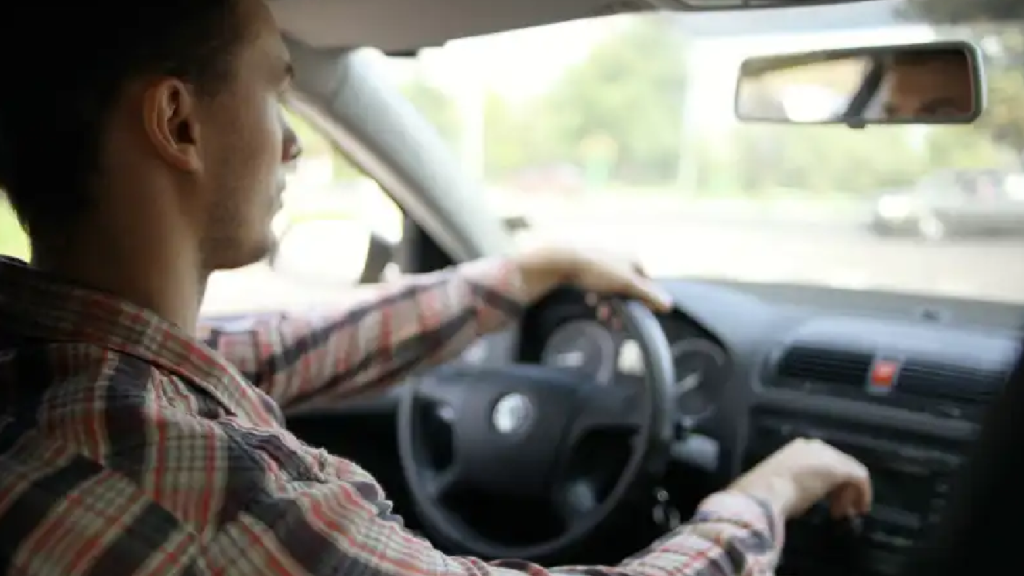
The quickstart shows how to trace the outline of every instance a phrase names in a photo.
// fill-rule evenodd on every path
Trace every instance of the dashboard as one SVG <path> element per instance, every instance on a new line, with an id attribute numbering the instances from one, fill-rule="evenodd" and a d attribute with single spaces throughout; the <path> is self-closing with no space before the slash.
<path id="1" fill-rule="evenodd" d="M 586 297 L 570 290 L 565 290 L 546 300 L 545 306 L 527 313 L 522 324 L 519 352 L 520 361 L 573 370 L 584 374 L 597 386 L 640 386 L 645 376 L 645 369 L 639 344 L 624 330 L 621 320 L 607 303 L 592 297 Z M 729 355 L 716 338 L 696 324 L 679 315 L 670 315 L 660 319 L 670 345 L 677 379 L 671 396 L 678 425 L 691 428 L 713 417 L 729 377 L 731 364 Z"/>
<path id="2" fill-rule="evenodd" d="M 673 398 L 677 417 L 677 441 L 671 451 L 678 468 L 705 470 L 713 490 L 722 487 L 794 437 L 818 437 L 852 454 L 870 467 L 876 496 L 872 513 L 855 523 L 835 523 L 824 510 L 815 510 L 787 526 L 787 543 L 778 573 L 793 576 L 886 576 L 899 573 L 904 562 L 942 516 L 947 494 L 979 429 L 982 416 L 1004 384 L 1019 354 L 1021 307 L 1003 304 L 930 300 L 919 297 L 815 288 L 761 290 L 750 286 L 684 280 L 663 282 L 676 304 L 674 312 L 658 317 L 673 350 L 677 379 Z M 637 384 L 645 373 L 635 343 L 600 302 L 566 290 L 529 311 L 518 326 L 480 339 L 453 362 L 482 365 L 530 362 L 584 371 L 595 386 L 627 386 Z M 352 403 L 345 409 L 393 412 L 397 388 L 385 395 Z M 943 314 L 917 314 L 920 307 L 943 309 Z"/>
<path id="3" fill-rule="evenodd" d="M 725 484 L 795 437 L 821 438 L 866 462 L 873 474 L 875 505 L 869 516 L 852 523 L 837 523 L 817 508 L 788 527 L 787 545 L 779 573 L 794 576 L 829 574 L 880 576 L 899 573 L 910 554 L 942 516 L 946 496 L 987 408 L 1002 388 L 1019 353 L 1020 332 L 1010 329 L 938 322 L 931 316 L 877 314 L 871 306 L 861 309 L 782 302 L 718 284 L 685 281 L 668 283 L 678 309 L 659 318 L 674 352 L 677 380 L 674 398 L 680 433 L 674 454 L 681 461 L 707 468 Z M 505 343 L 520 360 L 586 371 L 596 385 L 633 385 L 644 373 L 635 344 L 600 302 L 566 294 L 524 317 L 519 338 Z M 690 449 L 697 437 L 715 444 L 710 462 L 706 448 L 698 455 Z"/>

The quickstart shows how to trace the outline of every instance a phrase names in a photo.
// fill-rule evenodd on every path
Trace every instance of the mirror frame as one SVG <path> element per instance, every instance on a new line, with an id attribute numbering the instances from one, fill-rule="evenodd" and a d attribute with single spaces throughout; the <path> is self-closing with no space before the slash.
<path id="1" fill-rule="evenodd" d="M 769 124 L 781 124 L 795 126 L 832 125 L 843 125 L 855 129 L 863 129 L 870 125 L 960 125 L 972 123 L 978 119 L 987 107 L 988 93 L 984 68 L 984 56 L 981 50 L 975 43 L 965 40 L 936 40 L 915 43 L 866 45 L 841 48 L 753 55 L 745 58 L 739 67 L 733 94 L 733 111 L 735 119 L 742 123 Z M 785 119 L 747 119 L 742 117 L 739 110 L 741 82 L 745 76 L 757 76 L 786 68 L 815 64 L 850 57 L 867 55 L 874 52 L 908 50 L 925 47 L 937 49 L 961 49 L 965 51 L 971 65 L 971 77 L 974 87 L 975 109 L 971 114 L 947 120 L 938 119 L 925 122 L 902 119 L 873 119 L 869 121 L 854 119 L 808 122 L 795 122 Z"/>

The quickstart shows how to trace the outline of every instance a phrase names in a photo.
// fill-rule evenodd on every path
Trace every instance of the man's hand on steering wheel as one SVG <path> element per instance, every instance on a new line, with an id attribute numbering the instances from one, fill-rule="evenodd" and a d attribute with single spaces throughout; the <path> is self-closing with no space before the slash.
<path id="1" fill-rule="evenodd" d="M 668 312 L 672 305 L 671 297 L 660 287 L 649 279 L 634 259 L 612 253 L 557 245 L 535 247 L 522 251 L 516 258 L 527 296 L 530 301 L 538 300 L 559 285 L 569 284 L 586 291 L 604 294 L 610 294 L 640 301 L 656 312 Z"/>
<path id="2" fill-rule="evenodd" d="M 635 499 L 643 497 L 662 474 L 673 437 L 673 405 L 670 400 L 675 377 L 671 346 L 654 312 L 668 312 L 674 303 L 631 259 L 611 254 L 559 246 L 525 249 L 512 259 L 521 283 L 519 295 L 527 306 L 543 309 L 546 297 L 562 285 L 596 296 L 610 296 L 602 303 L 638 345 L 646 369 L 642 386 L 598 386 L 585 373 L 534 363 L 481 364 L 453 363 L 433 370 L 408 386 L 400 399 L 397 418 L 399 453 L 404 473 L 423 524 L 435 538 L 477 556 L 552 559 L 568 553 L 597 534 L 614 528 Z M 452 495 L 464 489 L 494 497 L 531 503 L 549 510 L 557 530 L 535 542 L 505 543 L 475 528 Z M 620 459 L 605 469 L 598 464 L 583 466 L 579 447 L 586 443 L 626 437 Z M 445 435 L 426 432 L 432 414 L 443 412 Z M 432 438 L 444 438 L 442 450 L 435 450 Z"/>

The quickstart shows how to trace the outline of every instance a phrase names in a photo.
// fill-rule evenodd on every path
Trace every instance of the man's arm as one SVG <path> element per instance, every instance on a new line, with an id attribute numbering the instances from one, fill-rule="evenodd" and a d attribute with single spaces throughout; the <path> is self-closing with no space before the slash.
<path id="1" fill-rule="evenodd" d="M 706 500 L 693 520 L 634 557 L 615 567 L 575 566 L 548 569 L 523 560 L 505 560 L 488 563 L 472 558 L 447 556 L 397 523 L 379 517 L 387 503 L 370 501 L 358 496 L 366 491 L 356 486 L 326 487 L 299 495 L 266 496 L 219 532 L 204 551 L 203 562 L 213 574 L 249 574 L 238 560 L 244 557 L 246 566 L 260 566 L 268 576 L 324 576 L 340 574 L 359 574 L 363 576 L 766 576 L 773 575 L 781 547 L 783 526 L 778 515 L 766 505 L 740 493 L 719 493 Z"/>
<path id="2" fill-rule="evenodd" d="M 434 274 L 407 276 L 398 282 L 373 287 L 361 292 L 344 307 L 329 313 L 305 314 L 280 314 L 222 326 L 207 324 L 200 328 L 203 340 L 233 363 L 246 377 L 285 407 L 332 401 L 395 382 L 414 371 L 451 359 L 482 334 L 500 329 L 519 316 L 525 302 L 535 296 L 529 292 L 514 261 L 500 258 L 472 262 Z"/>
<path id="3" fill-rule="evenodd" d="M 377 482 L 356 464 L 298 444 L 285 460 L 274 450 L 254 449 L 245 427 L 204 422 L 165 429 L 165 462 L 177 464 L 162 472 L 175 483 L 162 486 L 162 502 L 174 515 L 201 509 L 200 502 L 218 502 L 222 504 L 221 521 L 206 541 L 200 558 L 210 573 L 251 574 L 258 565 L 267 576 L 323 576 L 343 574 L 381 576 L 769 576 L 775 568 L 783 538 L 783 515 L 772 505 L 739 492 L 722 492 L 708 498 L 688 525 L 683 526 L 617 567 L 578 566 L 547 569 L 518 559 L 487 563 L 476 559 L 444 555 L 427 541 L 406 530 Z M 223 455 L 223 474 L 216 474 L 190 462 L 205 455 L 193 448 L 200 445 Z M 231 486 L 209 482 L 213 478 L 231 479 Z M 197 427 L 204 429 L 202 443 L 195 437 Z M 275 445 L 265 437 L 259 445 Z M 194 527 L 206 533 L 202 524 Z"/>

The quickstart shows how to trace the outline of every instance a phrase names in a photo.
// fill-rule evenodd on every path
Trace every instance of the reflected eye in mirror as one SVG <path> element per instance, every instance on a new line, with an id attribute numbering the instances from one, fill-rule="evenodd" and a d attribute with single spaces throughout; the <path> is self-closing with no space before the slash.
<path id="1" fill-rule="evenodd" d="M 856 128 L 871 124 L 930 124 L 971 123 L 983 110 L 983 77 L 978 49 L 967 42 L 943 42 L 909 45 L 877 46 L 754 57 L 743 62 L 738 80 L 735 106 L 738 118 L 746 121 L 815 124 L 842 123 Z"/>

